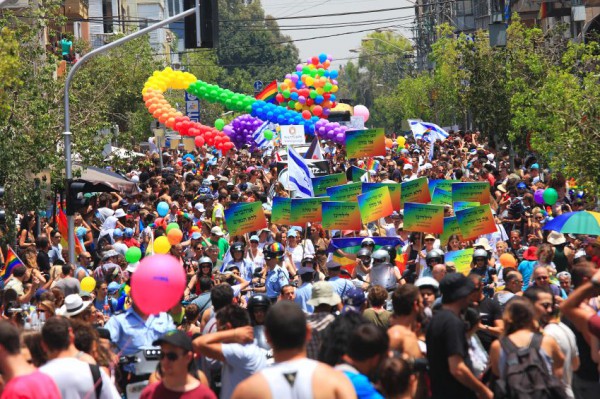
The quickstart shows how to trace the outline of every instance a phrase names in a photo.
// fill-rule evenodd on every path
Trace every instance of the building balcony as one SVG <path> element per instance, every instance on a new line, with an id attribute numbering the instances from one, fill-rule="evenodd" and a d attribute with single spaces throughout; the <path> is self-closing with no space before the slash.
<path id="1" fill-rule="evenodd" d="M 65 16 L 69 18 L 79 18 L 88 19 L 88 0 L 65 0 L 63 5 L 65 12 Z"/>

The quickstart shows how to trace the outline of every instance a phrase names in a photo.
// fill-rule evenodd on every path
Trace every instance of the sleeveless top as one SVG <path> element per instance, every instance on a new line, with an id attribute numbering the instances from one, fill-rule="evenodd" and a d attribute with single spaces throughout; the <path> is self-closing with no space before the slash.
<path id="1" fill-rule="evenodd" d="M 552 362 L 553 364 L 552 357 L 548 354 L 540 346 L 539 353 L 541 358 L 549 374 L 549 375 L 553 375 Z M 500 379 L 505 378 L 505 371 L 507 359 L 507 354 L 502 346 L 500 352 L 499 364 L 500 374 Z M 531 333 L 531 337 L 533 338 L 534 333 Z M 526 346 L 529 347 L 530 343 Z M 522 346 L 518 348 L 523 348 Z"/>
<path id="2" fill-rule="evenodd" d="M 568 260 L 564 252 L 564 245 L 560 246 L 555 247 L 555 249 L 553 261 L 556 267 L 557 272 L 567 271 L 569 266 Z"/>
<path id="3" fill-rule="evenodd" d="M 317 361 L 306 358 L 278 363 L 261 371 L 262 376 L 267 380 L 272 398 L 301 399 L 313 399 L 313 394 L 312 388 L 313 384 L 313 376 L 318 363 Z"/>

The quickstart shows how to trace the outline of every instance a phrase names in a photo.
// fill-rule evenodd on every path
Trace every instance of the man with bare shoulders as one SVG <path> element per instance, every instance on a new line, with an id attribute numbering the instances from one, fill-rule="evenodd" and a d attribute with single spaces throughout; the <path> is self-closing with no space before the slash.
<path id="1" fill-rule="evenodd" d="M 406 284 L 397 288 L 392 295 L 393 314 L 390 320 L 390 327 L 388 330 L 388 334 L 390 341 L 390 349 L 396 351 L 403 353 L 413 358 L 424 357 L 419 347 L 418 338 L 413 329 L 416 324 L 417 317 L 424 309 L 422 298 L 418 288 L 411 284 Z"/>
<path id="2" fill-rule="evenodd" d="M 275 364 L 271 367 L 265 369 L 240 383 L 232 394 L 232 399 L 266 399 L 289 398 L 306 399 L 337 398 L 344 399 L 357 397 L 351 382 L 340 372 L 335 370 L 329 366 L 306 357 L 306 344 L 310 336 L 310 329 L 307 325 L 305 314 L 296 303 L 288 301 L 281 301 L 270 307 L 265 320 L 266 336 L 269 343 L 273 349 Z"/>

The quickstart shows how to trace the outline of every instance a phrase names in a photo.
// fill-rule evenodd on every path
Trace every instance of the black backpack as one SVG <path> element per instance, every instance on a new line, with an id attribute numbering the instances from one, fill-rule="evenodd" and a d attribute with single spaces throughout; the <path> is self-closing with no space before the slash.
<path id="1" fill-rule="evenodd" d="M 502 347 L 506 354 L 506 362 L 504 366 L 504 378 L 496 380 L 493 388 L 495 399 L 560 399 L 567 398 L 562 382 L 547 371 L 546 362 L 542 358 L 539 352 L 543 336 L 538 333 L 534 333 L 529 347 L 519 348 L 512 343 L 508 337 L 501 338 L 500 342 Z"/>

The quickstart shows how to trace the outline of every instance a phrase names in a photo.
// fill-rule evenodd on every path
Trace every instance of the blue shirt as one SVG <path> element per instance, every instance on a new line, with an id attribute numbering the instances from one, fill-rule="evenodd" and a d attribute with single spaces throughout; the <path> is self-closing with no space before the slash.
<path id="1" fill-rule="evenodd" d="M 336 370 L 341 370 L 351 382 L 355 390 L 358 399 L 382 399 L 384 398 L 375 388 L 369 380 L 367 376 L 358 372 L 355 368 L 347 364 L 336 366 Z"/>
<path id="2" fill-rule="evenodd" d="M 157 316 L 151 315 L 145 321 L 131 308 L 121 314 L 111 317 L 105 326 L 110 331 L 111 340 L 123 354 L 127 356 L 134 354 L 142 348 L 147 347 L 151 347 L 154 341 L 161 337 L 167 332 L 176 329 L 171 317 L 166 313 L 161 313 Z"/>
<path id="3" fill-rule="evenodd" d="M 534 268 L 537 261 L 534 261 L 524 260 L 519 264 L 518 269 L 518 270 L 522 275 L 523 279 L 523 283 L 522 290 L 523 291 L 530 287 L 530 283 L 531 277 L 533 273 Z"/>
<path id="4" fill-rule="evenodd" d="M 303 283 L 296 291 L 296 295 L 295 302 L 301 307 L 304 312 L 313 313 L 314 307 L 307 304 L 307 301 L 311 299 L 312 293 L 312 283 Z"/>
<path id="5" fill-rule="evenodd" d="M 267 272 L 265 285 L 266 287 L 266 294 L 268 298 L 272 299 L 278 297 L 281 291 L 282 287 L 288 284 L 289 280 L 287 273 L 281 266 L 277 265 L 273 270 L 268 270 Z"/>
<path id="6" fill-rule="evenodd" d="M 354 287 L 352 283 L 349 280 L 343 279 L 337 276 L 333 277 L 329 277 L 328 283 L 332 284 L 337 294 L 343 299 L 344 295 L 351 289 Z"/>

